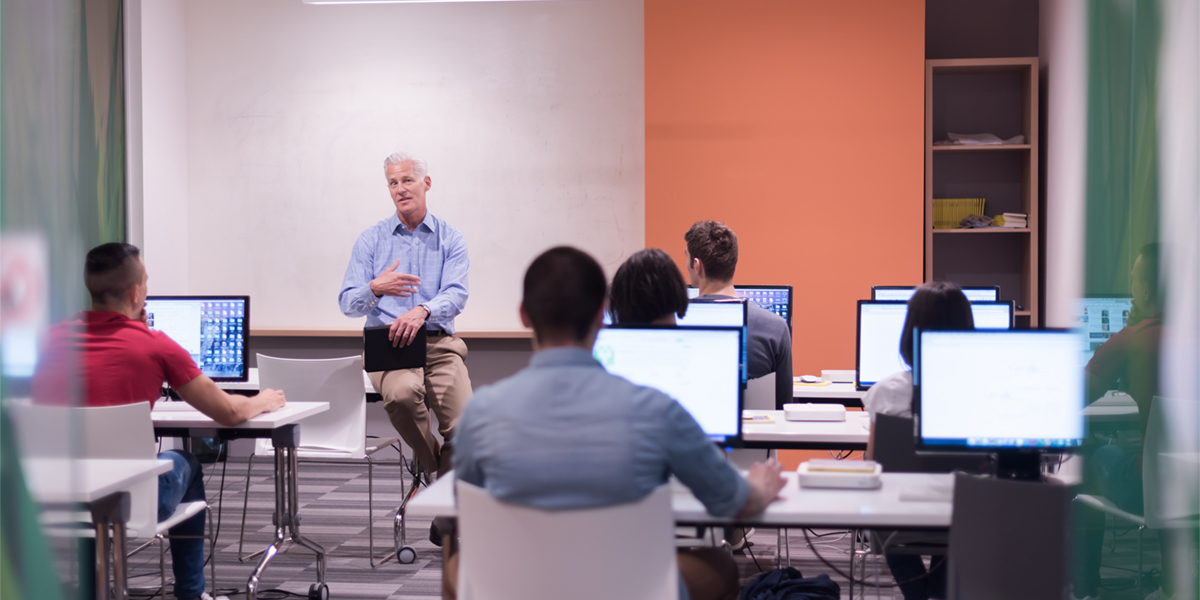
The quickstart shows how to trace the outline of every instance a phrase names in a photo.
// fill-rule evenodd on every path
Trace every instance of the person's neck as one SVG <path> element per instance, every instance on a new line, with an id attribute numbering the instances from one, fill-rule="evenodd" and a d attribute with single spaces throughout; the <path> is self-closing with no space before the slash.
<path id="1" fill-rule="evenodd" d="M 408 230 L 412 232 L 422 223 L 426 216 L 428 210 L 424 210 L 419 214 L 410 215 L 414 218 L 411 220 L 403 214 L 397 213 L 398 217 Z"/>
<path id="2" fill-rule="evenodd" d="M 717 282 L 706 280 L 701 280 L 699 287 L 699 295 L 720 295 L 734 297 L 737 295 L 732 281 Z"/>
<path id="3" fill-rule="evenodd" d="M 91 311 L 108 312 L 114 312 L 135 320 L 139 317 L 141 311 L 140 307 L 136 309 L 126 306 L 119 307 L 93 303 Z"/>
<path id="4" fill-rule="evenodd" d="M 555 349 L 579 349 L 590 352 L 595 343 L 596 335 L 589 335 L 585 340 L 579 340 L 572 337 L 544 337 L 538 338 L 535 333 L 533 340 L 533 347 L 534 353 Z"/>

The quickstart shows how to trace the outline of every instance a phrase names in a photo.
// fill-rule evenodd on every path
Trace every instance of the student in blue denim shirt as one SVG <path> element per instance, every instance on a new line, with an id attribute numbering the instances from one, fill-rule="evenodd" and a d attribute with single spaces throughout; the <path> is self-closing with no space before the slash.
<path id="1" fill-rule="evenodd" d="M 687 411 L 666 395 L 610 374 L 592 357 L 591 349 L 601 325 L 606 286 L 603 270 L 593 258 L 574 248 L 558 247 L 541 254 L 530 266 L 525 276 L 521 320 L 535 330 L 534 356 L 529 367 L 507 379 L 477 391 L 460 419 L 454 465 L 458 479 L 486 488 L 497 500 L 546 509 L 575 509 L 615 505 L 640 500 L 673 475 L 691 489 L 712 515 L 746 517 L 760 513 L 775 498 L 784 484 L 779 463 L 756 464 L 745 479 L 725 459 Z M 729 556 L 710 550 L 680 553 L 679 562 L 685 585 L 681 590 L 693 599 L 732 598 L 737 594 L 737 572 Z M 456 559 L 447 562 L 448 581 L 455 581 Z"/>

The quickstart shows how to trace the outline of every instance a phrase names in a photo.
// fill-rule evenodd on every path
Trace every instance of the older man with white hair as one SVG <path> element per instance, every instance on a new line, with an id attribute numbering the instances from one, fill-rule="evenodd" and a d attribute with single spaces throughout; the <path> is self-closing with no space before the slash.
<path id="1" fill-rule="evenodd" d="M 468 352 L 465 343 L 455 335 L 454 319 L 463 311 L 467 300 L 469 260 L 463 233 L 427 211 L 426 194 L 432 185 L 425 160 L 399 152 L 384 159 L 384 171 L 395 212 L 364 231 L 356 241 L 339 296 L 340 310 L 349 317 L 367 317 L 366 326 L 390 325 L 389 336 L 399 347 L 411 343 L 421 327 L 427 329 L 427 367 L 370 373 L 373 386 L 383 396 L 385 408 L 392 424 L 427 471 L 442 474 L 451 469 L 453 431 L 463 407 L 473 391 L 464 360 Z M 444 444 L 440 445 L 430 429 L 427 405 L 435 412 Z"/>

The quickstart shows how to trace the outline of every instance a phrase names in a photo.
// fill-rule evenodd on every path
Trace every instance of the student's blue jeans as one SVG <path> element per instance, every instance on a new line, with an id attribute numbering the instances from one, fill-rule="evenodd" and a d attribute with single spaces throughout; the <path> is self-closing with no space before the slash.
<path id="1" fill-rule="evenodd" d="M 205 523 L 205 512 L 201 512 L 173 527 L 169 531 L 170 536 L 192 536 L 185 539 L 170 539 L 173 573 L 175 578 L 174 591 L 176 597 L 182 600 L 196 598 L 202 594 L 205 588 L 203 538 Z M 158 521 L 162 522 L 171 516 L 180 504 L 205 499 L 202 466 L 192 454 L 177 450 L 169 450 L 158 455 L 159 459 L 171 460 L 174 464 L 173 470 L 159 476 Z"/>

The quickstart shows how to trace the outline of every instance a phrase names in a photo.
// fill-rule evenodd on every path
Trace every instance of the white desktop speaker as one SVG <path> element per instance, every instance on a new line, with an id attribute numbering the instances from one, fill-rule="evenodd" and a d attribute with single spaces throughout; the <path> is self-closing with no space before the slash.
<path id="1" fill-rule="evenodd" d="M 844 405 L 837 404 L 796 403 L 783 405 L 785 421 L 846 421 L 846 409 Z"/>

